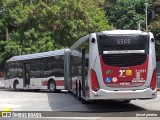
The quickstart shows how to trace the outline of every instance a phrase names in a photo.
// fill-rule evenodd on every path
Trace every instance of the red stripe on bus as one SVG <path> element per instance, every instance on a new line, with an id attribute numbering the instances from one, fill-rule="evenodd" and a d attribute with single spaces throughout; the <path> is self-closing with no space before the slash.
<path id="1" fill-rule="evenodd" d="M 57 80 L 55 81 L 56 85 L 57 86 L 64 86 L 64 80 Z M 48 80 L 44 81 L 42 81 L 42 86 L 48 86 Z"/>
<path id="2" fill-rule="evenodd" d="M 42 86 L 48 86 L 48 80 L 44 81 L 42 81 Z"/>
<path id="3" fill-rule="evenodd" d="M 55 81 L 56 85 L 57 86 L 64 86 L 64 80 L 57 80 Z"/>

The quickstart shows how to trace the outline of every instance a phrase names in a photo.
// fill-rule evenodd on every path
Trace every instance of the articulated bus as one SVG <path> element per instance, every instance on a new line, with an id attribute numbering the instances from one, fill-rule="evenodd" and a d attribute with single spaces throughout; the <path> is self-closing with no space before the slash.
<path id="1" fill-rule="evenodd" d="M 26 89 L 33 89 L 35 90 L 48 89 L 52 92 L 60 91 L 60 90 L 64 89 L 64 58 L 65 50 L 63 49 L 59 50 L 57 50 L 48 52 L 44 52 L 35 54 L 23 55 L 19 56 L 15 56 L 6 61 L 5 68 L 5 87 L 8 88 L 14 88 L 15 90 Z"/>
<path id="2" fill-rule="evenodd" d="M 110 31 L 106 31 L 94 33 L 88 35 L 81 38 L 66 51 L 65 56 L 65 85 L 66 89 L 67 89 L 75 94 L 80 101 L 81 99 L 83 104 L 89 101 L 100 100 L 118 100 L 128 104 L 131 100 L 138 99 L 149 99 L 156 98 L 157 94 L 156 66 L 155 47 L 155 42 L 153 34 L 150 32 L 144 32 L 137 30 L 114 30 Z"/>

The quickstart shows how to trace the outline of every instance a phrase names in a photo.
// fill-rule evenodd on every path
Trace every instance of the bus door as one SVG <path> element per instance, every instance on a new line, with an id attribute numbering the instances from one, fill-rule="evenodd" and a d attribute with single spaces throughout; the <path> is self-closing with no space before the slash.
<path id="1" fill-rule="evenodd" d="M 85 73 L 85 61 L 86 63 L 85 56 L 85 48 L 83 48 L 82 51 L 82 72 L 81 70 L 82 74 L 82 94 L 85 98 L 86 97 L 85 86 L 85 78 L 86 80 Z"/>
<path id="2" fill-rule="evenodd" d="M 30 84 L 30 64 L 28 63 L 24 63 L 23 66 L 23 82 L 25 87 Z"/>

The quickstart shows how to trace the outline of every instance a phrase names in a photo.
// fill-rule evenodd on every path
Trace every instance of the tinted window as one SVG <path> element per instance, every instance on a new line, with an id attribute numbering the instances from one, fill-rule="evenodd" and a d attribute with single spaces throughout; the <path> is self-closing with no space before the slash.
<path id="1" fill-rule="evenodd" d="M 82 49 L 85 49 L 85 74 L 87 78 L 88 72 L 89 58 L 89 40 L 87 40 L 79 46 L 74 50 L 72 51 L 71 64 L 71 69 L 72 67 L 71 72 L 72 75 L 70 76 L 74 77 L 80 75 L 81 75 L 82 65 Z"/>
<path id="2" fill-rule="evenodd" d="M 62 55 L 60 56 L 55 56 L 48 58 L 43 58 L 42 61 L 42 65 L 41 65 L 43 73 L 42 72 L 43 76 L 44 77 L 51 77 L 49 76 L 63 77 L 64 75 L 64 56 Z"/>
<path id="3" fill-rule="evenodd" d="M 33 60 L 32 59 L 31 64 L 30 77 L 33 78 L 37 78 L 41 77 L 41 71 L 42 73 L 41 68 L 41 61 L 37 59 L 38 60 Z"/>
<path id="4" fill-rule="evenodd" d="M 101 34 L 97 34 L 98 41 L 98 45 L 100 54 L 102 54 L 104 50 L 105 51 L 109 51 L 124 50 L 145 50 L 145 53 L 148 53 L 149 43 L 148 35 L 109 35 Z"/>
<path id="5" fill-rule="evenodd" d="M 9 67 L 9 63 L 6 63 L 5 68 L 5 78 L 8 79 L 9 79 L 10 74 Z"/>
<path id="6" fill-rule="evenodd" d="M 16 62 L 17 70 L 17 77 L 22 78 L 22 72 L 23 74 L 22 70 L 23 72 L 22 67 L 22 62 L 20 61 L 21 62 Z"/>
<path id="7" fill-rule="evenodd" d="M 11 63 L 7 63 L 6 68 L 6 74 L 8 75 L 6 75 L 8 79 L 16 78 L 17 76 L 17 71 L 16 62 L 9 62 Z"/>

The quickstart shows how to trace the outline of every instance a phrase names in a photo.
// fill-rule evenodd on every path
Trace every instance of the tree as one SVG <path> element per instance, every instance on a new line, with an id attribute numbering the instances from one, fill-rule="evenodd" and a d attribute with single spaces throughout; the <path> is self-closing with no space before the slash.
<path id="1" fill-rule="evenodd" d="M 114 0 L 114 2 L 110 0 L 106 0 L 106 14 L 109 19 L 109 22 L 114 25 L 117 29 L 137 29 L 137 24 L 140 23 L 141 25 L 141 29 L 144 30 L 145 30 L 145 6 L 144 1 L 146 0 Z M 148 1 L 148 15 L 151 11 L 150 8 L 151 2 Z"/>
<path id="2" fill-rule="evenodd" d="M 29 0 L 23 1 L 25 0 L 1 0 L 2 6 L 6 11 L 1 15 L 0 22 L 0 28 L 3 32 L 6 27 L 9 27 L 9 40 L 5 41 L 2 37 L 1 40 L 0 45 L 3 45 L 3 49 L 0 49 L 0 57 L 1 59 L 0 64 L 3 68 L 4 61 L 12 56 L 16 55 L 34 53 L 53 50 L 56 49 L 68 47 L 72 45 L 79 38 L 83 36 L 93 32 L 106 30 L 113 28 L 109 25 L 105 15 L 105 13 L 102 8 L 99 7 L 101 1 L 87 0 L 74 0 L 70 1 L 66 0 L 61 1 L 57 0 Z"/>
<path id="3" fill-rule="evenodd" d="M 158 55 L 160 56 L 160 1 L 158 0 L 154 0 L 152 5 L 152 9 L 153 11 L 152 12 L 154 15 L 150 25 L 149 26 L 149 30 L 153 32 L 154 34 L 154 36 L 156 40 L 156 50 Z"/>

